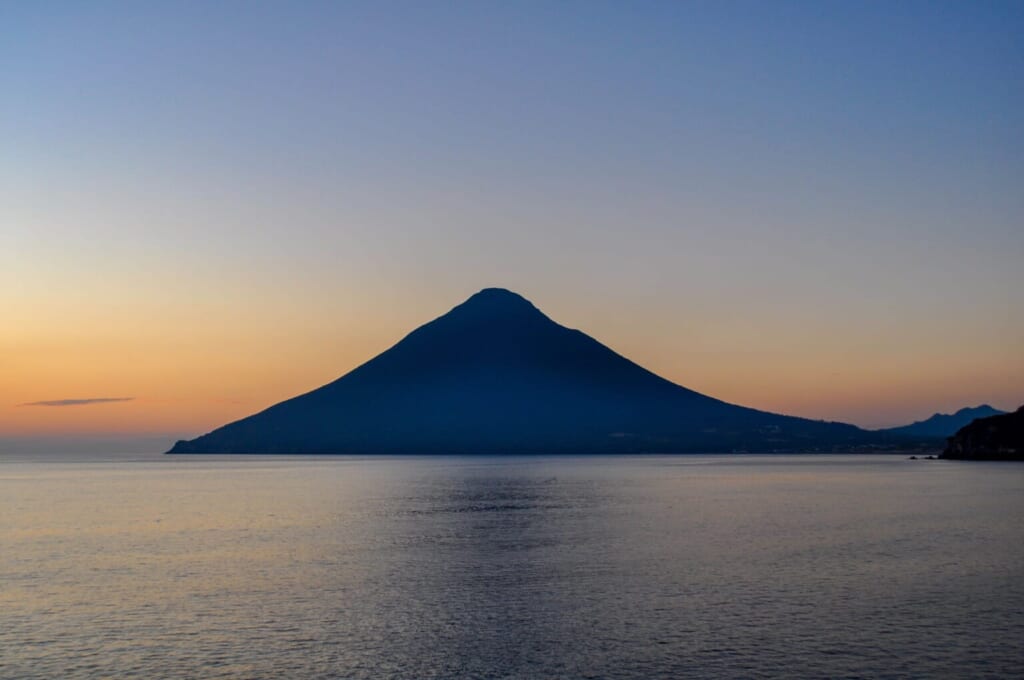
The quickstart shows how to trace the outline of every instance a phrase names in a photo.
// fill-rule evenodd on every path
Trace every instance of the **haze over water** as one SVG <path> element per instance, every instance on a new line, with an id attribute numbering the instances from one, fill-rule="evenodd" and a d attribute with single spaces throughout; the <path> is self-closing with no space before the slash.
<path id="1" fill-rule="evenodd" d="M 69 457 L 0 457 L 0 676 L 5 678 L 166 677 L 648 677 L 656 673 L 678 677 L 860 676 L 1007 677 L 1024 675 L 1024 529 L 1021 525 L 1024 468 L 1011 465 L 908 461 L 896 456 L 759 456 L 456 458 L 435 457 L 357 458 Z"/>

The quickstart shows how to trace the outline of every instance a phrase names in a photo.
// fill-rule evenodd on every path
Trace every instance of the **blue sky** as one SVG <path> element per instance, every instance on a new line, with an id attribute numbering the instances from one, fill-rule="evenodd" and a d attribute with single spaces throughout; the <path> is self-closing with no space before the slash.
<path id="1" fill-rule="evenodd" d="M 1024 4 L 1011 2 L 363 3 L 25 3 L 0 6 L 0 285 L 16 328 L 0 331 L 0 347 L 22 368 L 2 397 L 10 403 L 133 394 L 138 400 L 109 408 L 111 428 L 130 407 L 140 413 L 129 429 L 191 432 L 331 379 L 385 347 L 402 333 L 489 284 L 514 288 L 561 321 L 577 326 L 679 383 L 740 403 L 811 416 L 882 425 L 986 400 L 1009 409 L 1024 398 L 1024 324 L 1019 298 L 1024 250 L 1024 40 Z M 153 355 L 193 380 L 197 403 L 232 401 L 217 386 L 248 376 L 238 414 L 219 408 L 159 411 L 168 376 L 143 361 L 96 373 L 68 368 L 106 362 L 97 346 Z M 69 431 L 79 422 L 37 421 L 11 411 L 0 417 L 0 431 Z"/>

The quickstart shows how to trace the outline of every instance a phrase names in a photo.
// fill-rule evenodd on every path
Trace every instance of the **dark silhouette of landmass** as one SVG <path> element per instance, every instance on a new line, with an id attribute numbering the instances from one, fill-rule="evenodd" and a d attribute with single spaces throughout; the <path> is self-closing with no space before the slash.
<path id="1" fill-rule="evenodd" d="M 948 459 L 987 460 L 1024 460 L 1024 405 L 1015 412 L 993 416 L 976 420 L 961 429 L 953 436 L 948 439 L 948 445 L 940 457 Z"/>
<path id="2" fill-rule="evenodd" d="M 976 419 L 1003 414 L 1004 412 L 985 404 L 975 407 L 963 408 L 952 414 L 946 414 L 936 413 L 927 419 L 903 426 L 885 429 L 878 431 L 899 436 L 948 438 L 962 428 Z"/>
<path id="3" fill-rule="evenodd" d="M 672 383 L 630 361 L 581 332 L 555 323 L 522 297 L 505 289 L 485 289 L 439 318 L 413 331 L 396 345 L 332 383 L 192 440 L 176 442 L 170 453 L 365 454 L 458 453 L 590 453 L 850 450 L 892 440 L 846 424 L 779 415 L 726 403 Z"/>

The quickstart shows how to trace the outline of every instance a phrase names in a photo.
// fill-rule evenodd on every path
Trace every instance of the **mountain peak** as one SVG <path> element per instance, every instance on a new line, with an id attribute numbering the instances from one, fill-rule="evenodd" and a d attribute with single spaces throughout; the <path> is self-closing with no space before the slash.
<path id="1" fill-rule="evenodd" d="M 984 404 L 974 407 L 964 407 L 954 413 L 953 415 L 959 415 L 975 413 L 984 413 L 990 415 L 997 415 L 1002 413 L 1002 412 L 988 404 Z M 944 414 L 936 413 L 935 415 L 946 415 Z"/>
<path id="2" fill-rule="evenodd" d="M 491 321 L 501 319 L 514 319 L 526 317 L 534 317 L 545 318 L 542 312 L 528 300 L 520 295 L 507 289 L 493 287 L 483 289 L 473 295 L 452 310 L 450 314 L 456 317 L 465 318 L 471 317 Z"/>
<path id="3" fill-rule="evenodd" d="M 491 306 L 502 305 L 527 306 L 535 308 L 527 299 L 512 291 L 504 288 L 494 287 L 489 287 L 481 290 L 468 298 L 464 304 L 487 305 Z"/>
<path id="4" fill-rule="evenodd" d="M 173 452 L 320 453 L 603 453 L 709 451 L 824 446 L 859 440 L 864 434 L 852 426 L 817 422 L 767 413 L 729 404 L 679 386 L 637 365 L 582 332 L 559 325 L 522 296 L 502 288 L 484 288 L 447 313 L 412 331 L 394 346 L 331 383 L 189 441 L 176 443 Z"/>

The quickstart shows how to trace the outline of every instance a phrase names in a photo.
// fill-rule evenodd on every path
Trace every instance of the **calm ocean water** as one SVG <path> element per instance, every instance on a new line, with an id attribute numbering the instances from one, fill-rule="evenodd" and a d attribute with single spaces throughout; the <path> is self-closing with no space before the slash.
<path id="1" fill-rule="evenodd" d="M 685 457 L 305 459 L 164 457 L 96 458 L 49 456 L 38 458 L 0 457 L 0 678 L 186 677 L 518 678 L 779 677 L 1024 677 L 1024 465 L 905 460 L 894 456 L 689 456 Z"/>

